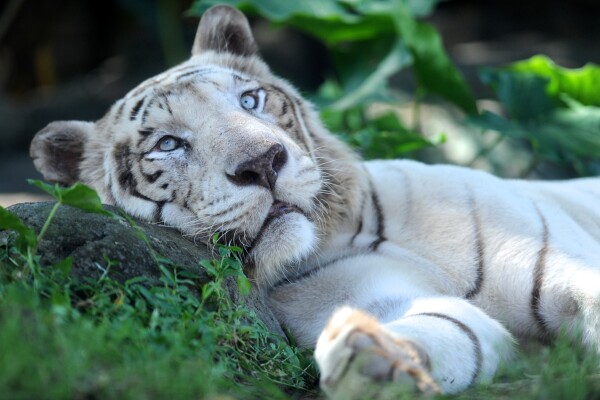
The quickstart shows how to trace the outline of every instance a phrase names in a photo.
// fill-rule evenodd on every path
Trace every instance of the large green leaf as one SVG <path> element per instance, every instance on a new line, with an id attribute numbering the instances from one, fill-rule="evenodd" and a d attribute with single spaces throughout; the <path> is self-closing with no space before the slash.
<path id="1" fill-rule="evenodd" d="M 537 55 L 529 59 L 511 64 L 506 70 L 519 73 L 532 74 L 546 79 L 547 83 L 546 91 L 552 97 L 557 99 L 565 95 L 585 105 L 593 105 L 600 106 L 600 66 L 590 63 L 581 68 L 575 69 L 569 69 L 558 66 L 552 60 L 545 56 L 541 55 Z"/>
<path id="2" fill-rule="evenodd" d="M 590 104 L 600 100 L 600 69 L 591 65 L 579 70 L 570 70 L 559 67 L 546 57 L 537 55 L 531 59 L 515 63 L 501 69 L 486 69 L 481 72 L 481 79 L 493 88 L 499 100 L 509 115 L 510 120 L 491 113 L 485 113 L 480 116 L 471 118 L 471 122 L 482 128 L 495 130 L 506 136 L 529 139 L 538 155 L 557 161 L 565 161 L 572 162 L 579 159 L 600 159 L 600 108 Z"/>
<path id="3" fill-rule="evenodd" d="M 493 88 L 498 98 L 510 116 L 519 120 L 527 120 L 540 117 L 542 115 L 551 111 L 557 107 L 558 103 L 547 96 L 546 89 L 549 80 L 529 73 L 517 73 L 505 70 L 501 70 L 483 69 L 480 74 L 482 81 Z"/>
<path id="4" fill-rule="evenodd" d="M 342 97 L 330 106 L 332 109 L 339 110 L 347 109 L 356 105 L 364 103 L 369 100 L 373 100 L 373 97 L 379 97 L 386 92 L 388 79 L 403 68 L 410 64 L 412 60 L 411 56 L 403 42 L 399 39 L 397 39 L 385 57 L 374 68 L 370 69 L 366 65 L 361 68 L 356 67 L 352 68 L 352 76 L 347 77 L 346 82 L 346 86 Z"/>
<path id="5" fill-rule="evenodd" d="M 81 209 L 85 211 L 114 217 L 115 215 L 111 212 L 103 208 L 101 201 L 95 190 L 81 183 L 76 183 L 69 187 L 63 188 L 56 184 L 55 185 L 51 185 L 42 181 L 29 179 L 28 182 L 33 185 L 43 190 L 55 198 L 59 203 Z"/>
<path id="6" fill-rule="evenodd" d="M 352 134 L 340 134 L 344 139 L 358 150 L 365 159 L 391 159 L 405 156 L 409 153 L 442 143 L 445 139 L 444 134 L 432 139 L 426 138 L 418 133 L 411 130 L 404 126 L 395 113 L 388 112 L 365 121 L 363 116 L 354 122 L 348 121 L 343 121 L 349 125 L 358 125 L 351 128 Z M 335 112 L 329 112 L 325 114 L 327 125 L 332 125 L 340 131 L 340 122 L 330 119 L 342 116 Z M 345 112 L 347 119 L 353 110 L 348 110 L 351 112 Z"/>
<path id="7" fill-rule="evenodd" d="M 600 156 L 600 108 L 573 104 L 568 108 L 558 108 L 538 119 L 529 121 L 505 118 L 490 112 L 485 112 L 479 116 L 471 117 L 469 121 L 480 128 L 488 130 L 495 130 L 508 137 L 522 139 L 527 139 L 533 142 L 538 153 L 544 157 L 557 161 L 572 161 L 576 159 L 582 159 L 597 160 Z"/>
<path id="8" fill-rule="evenodd" d="M 413 56 L 413 69 L 418 82 L 421 88 L 428 92 L 440 95 L 458 106 L 468 113 L 473 114 L 477 113 L 477 108 L 474 97 L 464 79 L 445 53 L 440 36 L 434 27 L 426 23 L 414 20 L 406 9 L 400 7 L 395 15 L 397 28 Z"/>
<path id="9" fill-rule="evenodd" d="M 600 159 L 600 108 L 596 107 L 572 104 L 569 108 L 562 108 L 557 110 L 545 121 L 541 124 L 540 129 L 542 133 L 540 136 L 540 141 L 547 141 L 549 146 L 554 145 L 556 151 L 565 154 L 570 158 L 577 157 L 587 157 L 596 159 Z"/>

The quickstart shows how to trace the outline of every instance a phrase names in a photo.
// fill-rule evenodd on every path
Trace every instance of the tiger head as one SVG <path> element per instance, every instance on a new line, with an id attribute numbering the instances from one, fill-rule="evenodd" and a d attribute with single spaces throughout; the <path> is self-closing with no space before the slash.
<path id="1" fill-rule="evenodd" d="M 247 20 L 238 10 L 225 6 L 215 6 L 206 11 L 200 22 L 189 60 L 142 83 L 113 105 L 105 116 L 96 122 L 60 121 L 51 123 L 34 137 L 30 151 L 36 167 L 46 180 L 66 185 L 82 182 L 96 189 L 103 202 L 119 206 L 133 216 L 175 227 L 195 239 L 208 243 L 216 232 L 228 242 L 242 247 L 250 273 L 260 284 L 269 284 L 281 278 L 287 266 L 318 250 L 338 224 L 358 209 L 358 173 L 353 153 L 322 126 L 316 113 L 289 83 L 273 75 L 260 57 Z"/>

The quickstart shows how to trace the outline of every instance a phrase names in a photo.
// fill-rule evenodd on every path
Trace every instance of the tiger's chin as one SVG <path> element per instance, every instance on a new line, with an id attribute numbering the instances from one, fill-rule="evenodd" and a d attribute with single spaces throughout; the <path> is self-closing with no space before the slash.
<path id="1" fill-rule="evenodd" d="M 285 277 L 285 268 L 291 263 L 298 261 L 312 252 L 317 244 L 317 231 L 314 223 L 309 220 L 301 210 L 293 206 L 281 203 L 272 207 L 267 218 L 249 250 L 248 259 L 253 266 L 248 273 L 261 286 L 269 286 L 274 284 Z"/>

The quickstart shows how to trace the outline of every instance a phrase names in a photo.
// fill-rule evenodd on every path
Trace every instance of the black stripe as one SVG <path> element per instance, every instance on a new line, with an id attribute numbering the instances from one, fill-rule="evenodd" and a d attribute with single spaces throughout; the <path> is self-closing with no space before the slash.
<path id="1" fill-rule="evenodd" d="M 535 266 L 533 277 L 534 278 L 530 304 L 533 316 L 534 319 L 540 330 L 544 336 L 548 336 L 548 328 L 541 312 L 541 289 L 543 282 L 543 278 L 546 261 L 548 250 L 549 236 L 549 232 L 546 220 L 536 205 L 536 210 L 540 218 L 542 225 L 542 245 L 538 252 L 538 256 Z"/>
<path id="2" fill-rule="evenodd" d="M 369 248 L 376 251 L 380 244 L 386 240 L 384 235 L 385 229 L 383 215 L 381 205 L 378 196 L 372 183 L 369 178 L 369 183 L 371 194 L 371 198 L 376 215 L 377 229 L 376 231 L 377 239 L 372 242 L 369 246 Z"/>
<path id="3" fill-rule="evenodd" d="M 158 201 L 160 202 L 156 202 L 156 206 L 153 217 L 154 222 L 162 222 L 162 211 L 166 201 Z"/>
<path id="4" fill-rule="evenodd" d="M 302 281 L 313 276 L 320 271 L 328 267 L 337 262 L 364 255 L 363 253 L 357 253 L 353 254 L 346 254 L 328 261 L 326 263 L 317 265 L 313 268 L 295 276 L 291 278 L 285 278 L 272 286 L 273 289 Z"/>
<path id="5" fill-rule="evenodd" d="M 247 83 L 252 82 L 251 80 L 243 77 L 237 74 L 233 73 L 232 75 L 235 80 Z"/>
<path id="6" fill-rule="evenodd" d="M 123 142 L 116 145 L 113 152 L 113 156 L 117 165 L 118 175 L 118 182 L 122 189 L 126 189 L 129 187 L 133 187 L 135 183 L 135 179 L 131 171 L 132 165 L 131 154 L 128 142 Z"/>
<path id="7" fill-rule="evenodd" d="M 272 85 L 271 84 L 270 89 L 279 93 L 290 105 L 291 103 L 293 117 L 297 119 L 299 116 L 295 104 L 285 92 L 284 90 L 276 86 Z M 307 151 L 309 150 L 308 144 L 306 142 L 304 136 L 298 128 L 293 132 L 297 138 Z M 302 110 L 299 115 L 306 121 Z M 265 97 L 265 103 L 269 99 Z"/>
<path id="8" fill-rule="evenodd" d="M 144 143 L 151 138 L 156 129 L 154 128 L 143 128 L 137 131 L 140 135 L 142 137 L 138 140 L 137 145 L 138 148 L 141 148 Z M 153 152 L 153 148 L 150 151 L 139 153 L 139 158 L 141 161 L 144 157 Z M 149 160 L 147 161 L 151 161 L 153 160 Z"/>
<path id="9" fill-rule="evenodd" d="M 130 116 L 130 120 L 134 121 L 141 108 L 144 102 L 145 98 L 142 98 L 137 102 L 131 111 Z"/>
<path id="10" fill-rule="evenodd" d="M 363 228 L 363 216 L 365 204 L 365 199 L 366 197 L 363 192 L 360 210 L 360 218 L 359 223 L 355 232 L 350 241 L 350 245 L 352 246 L 353 245 L 356 238 L 361 232 Z"/>
<path id="11" fill-rule="evenodd" d="M 483 362 L 483 356 L 481 348 L 481 344 L 478 338 L 472 329 L 462 322 L 454 318 L 444 314 L 429 312 L 424 312 L 426 313 L 413 314 L 406 317 L 423 316 L 427 316 L 436 318 L 443 319 L 452 323 L 466 334 L 473 343 L 474 351 L 475 363 L 476 363 L 474 372 L 469 385 L 470 386 L 474 383 L 479 375 L 482 368 Z"/>
<path id="12" fill-rule="evenodd" d="M 125 104 L 125 101 L 121 100 L 121 103 L 119 107 L 116 112 L 114 119 L 116 123 L 120 118 L 121 118 Z"/>
<path id="13" fill-rule="evenodd" d="M 145 124 L 151 106 L 155 100 L 155 97 L 154 97 L 149 101 L 147 102 L 142 113 L 142 117 L 141 121 L 142 125 Z"/>
<path id="14" fill-rule="evenodd" d="M 476 252 L 475 261 L 477 266 L 476 271 L 476 277 L 472 289 L 464 296 L 468 299 L 471 299 L 478 294 L 481 290 L 484 278 L 484 262 L 485 252 L 484 243 L 482 235 L 480 217 L 477 208 L 477 204 L 473 193 L 471 191 L 469 199 L 469 203 L 471 210 L 470 215 L 474 225 L 475 247 L 475 254 Z"/>
<path id="15" fill-rule="evenodd" d="M 158 204 L 160 202 L 158 201 L 153 199 L 139 192 L 135 186 L 130 192 L 132 195 L 138 198 L 148 201 L 153 202 Z"/>
<path id="16" fill-rule="evenodd" d="M 164 171 L 163 170 L 159 170 L 151 174 L 146 174 L 144 173 L 143 175 L 147 180 L 149 183 L 153 183 L 162 175 Z"/>
<path id="17" fill-rule="evenodd" d="M 279 116 L 281 117 L 285 115 L 288 111 L 288 102 L 284 100 L 282 106 L 281 111 Z"/>
<path id="18" fill-rule="evenodd" d="M 161 97 L 163 98 L 165 106 L 166 106 L 167 110 L 172 117 L 173 113 L 173 112 L 170 106 L 170 103 L 168 97 L 171 93 L 172 92 L 166 92 L 168 93 L 163 93 Z"/>
<path id="19" fill-rule="evenodd" d="M 214 214 L 207 215 L 207 217 L 211 217 L 212 218 L 224 215 L 234 210 L 235 209 L 240 207 L 243 203 L 244 202 L 238 202 L 221 211 Z"/>
<path id="20" fill-rule="evenodd" d="M 359 235 L 362 230 L 363 226 L 363 220 L 361 215 L 361 219 L 359 221 L 356 232 L 354 234 L 351 239 L 350 244 L 351 245 L 353 245 L 354 241 L 358 235 Z"/>
<path id="21" fill-rule="evenodd" d="M 192 189 L 192 183 L 190 182 L 188 186 L 188 189 L 186 194 L 184 198 L 183 199 L 183 208 L 188 209 L 189 211 L 189 207 L 188 198 L 189 200 L 191 195 Z M 204 198 L 201 194 L 200 202 L 204 202 Z"/>
<path id="22" fill-rule="evenodd" d="M 176 78 L 176 81 L 178 81 L 182 79 L 192 75 L 199 74 L 202 72 L 206 72 L 209 70 L 206 68 L 201 68 L 196 70 L 190 71 L 183 73 Z"/>

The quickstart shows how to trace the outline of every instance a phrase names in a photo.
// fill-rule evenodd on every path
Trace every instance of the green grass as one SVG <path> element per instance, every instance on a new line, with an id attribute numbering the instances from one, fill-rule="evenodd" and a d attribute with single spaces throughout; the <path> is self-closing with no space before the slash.
<path id="1" fill-rule="evenodd" d="M 187 271 L 170 273 L 165 267 L 162 285 L 151 287 L 142 279 L 135 279 L 122 284 L 105 277 L 97 281 L 76 282 L 69 277 L 68 269 L 49 266 L 32 271 L 26 260 L 11 243 L 10 239 L 0 249 L 0 392 L 3 398 L 20 399 L 110 398 L 127 399 L 162 398 L 209 398 L 224 394 L 236 398 L 289 398 L 290 392 L 301 393 L 312 386 L 316 375 L 309 359 L 279 337 L 270 334 L 264 325 L 245 307 L 231 302 L 221 284 L 239 261 L 232 250 L 223 247 L 223 259 L 205 263 L 214 280 L 200 288 L 201 295 L 194 294 L 191 288 L 197 288 L 195 277 Z"/>

